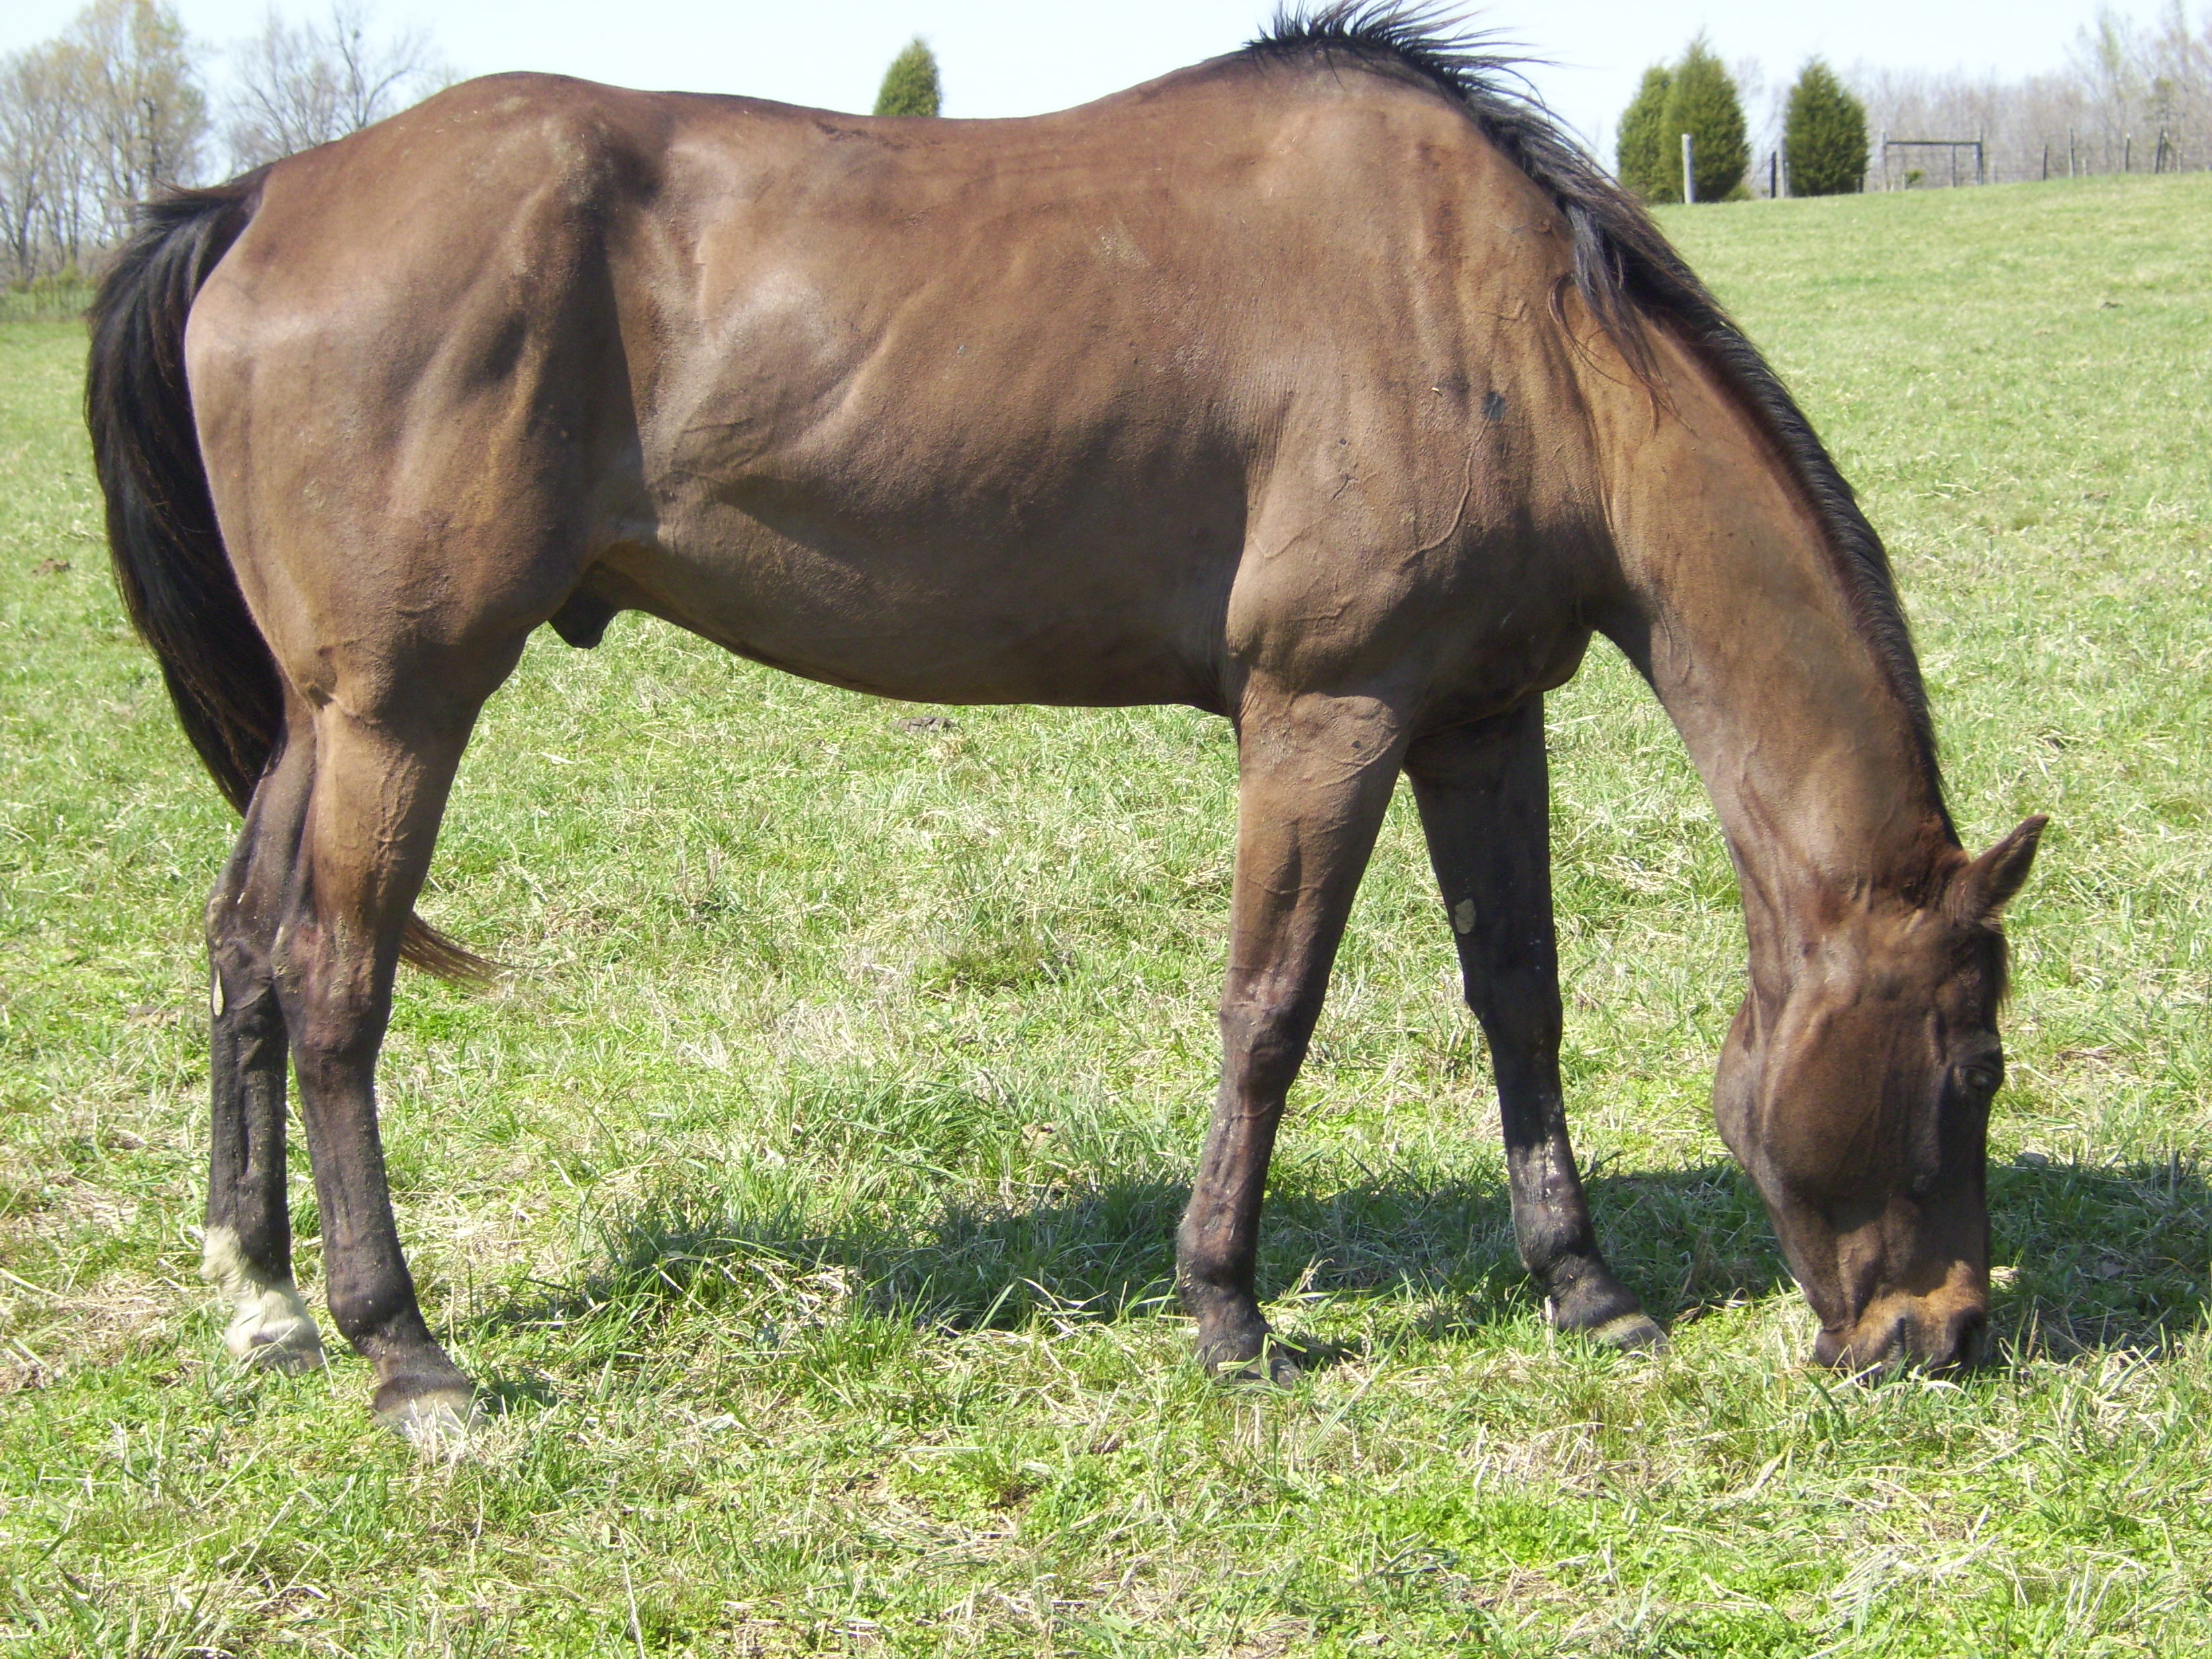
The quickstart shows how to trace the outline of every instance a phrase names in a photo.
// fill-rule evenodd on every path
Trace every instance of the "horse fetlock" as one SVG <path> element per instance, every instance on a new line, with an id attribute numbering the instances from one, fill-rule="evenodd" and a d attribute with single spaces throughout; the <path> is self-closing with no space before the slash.
<path id="1" fill-rule="evenodd" d="M 1273 1337 L 1272 1327 L 1255 1305 L 1200 1311 L 1198 1320 L 1197 1346 L 1202 1361 L 1211 1367 L 1228 1364 L 1243 1364 L 1255 1358 Z"/>
<path id="2" fill-rule="evenodd" d="M 295 1374 L 321 1368 L 326 1359 L 319 1333 L 311 1313 L 293 1287 L 287 1284 L 265 1290 L 255 1304 L 240 1306 L 225 1332 L 225 1346 L 234 1357 L 262 1369 Z"/>
<path id="3" fill-rule="evenodd" d="M 234 1314 L 225 1331 L 225 1346 L 234 1358 L 262 1369 L 294 1373 L 316 1369 L 325 1363 L 324 1351 L 316 1323 L 289 1275 L 270 1273 L 247 1260 L 232 1228 L 210 1227 L 204 1241 L 201 1275 L 233 1304 Z"/>
<path id="4" fill-rule="evenodd" d="M 1516 1216 L 1516 1252 L 1524 1268 L 1554 1294 L 1593 1275 L 1609 1277 L 1597 1249 L 1591 1227 L 1586 1215 L 1555 1220 L 1548 1216 L 1534 1219 Z"/>
<path id="5" fill-rule="evenodd" d="M 422 1319 L 413 1285 L 403 1265 L 392 1274 L 356 1273 L 341 1279 L 339 1265 L 334 1262 L 324 1293 L 329 1314 L 338 1332 L 356 1351 L 379 1365 L 380 1374 L 415 1368 L 414 1357 L 425 1352 L 439 1356 L 433 1367 L 451 1367 Z"/>

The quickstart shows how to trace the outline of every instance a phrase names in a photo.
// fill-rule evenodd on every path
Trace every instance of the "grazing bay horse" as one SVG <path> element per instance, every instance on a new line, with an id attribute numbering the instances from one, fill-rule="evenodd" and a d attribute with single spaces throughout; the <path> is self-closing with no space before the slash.
<path id="1" fill-rule="evenodd" d="M 149 208 L 94 305 L 88 408 L 120 586 L 197 749 L 245 822 L 210 902 L 213 1134 L 204 1270 L 233 1305 L 232 1352 L 283 1367 L 319 1364 L 322 1345 L 290 1272 L 284 1147 L 289 1060 L 319 1200 L 329 1316 L 375 1370 L 374 1410 L 418 1435 L 465 1423 L 472 1388 L 425 1326 L 389 1205 L 373 1081 L 399 960 L 455 975 L 481 964 L 413 916 L 452 781 L 477 714 L 541 625 L 589 647 L 618 611 L 646 611 L 746 656 L 830 684 L 930 703 L 1192 704 L 1234 722 L 1240 789 L 1219 1090 L 1177 1246 L 1177 1283 L 1206 1364 L 1281 1376 L 1296 1361 L 1263 1318 L 1254 1278 L 1265 1173 L 1359 878 L 1400 774 L 1410 775 L 1471 1003 L 1494 1056 L 1517 1247 L 1560 1328 L 1628 1346 L 1662 1337 L 1600 1253 L 1563 1117 L 1542 703 L 1602 632 L 1643 672 L 1676 725 L 1717 808 L 1747 909 L 1751 982 L 1718 1062 L 1718 1126 L 1763 1195 L 1833 1365 L 1971 1358 L 1989 1308 L 1984 1145 L 2006 963 L 1998 915 L 2028 872 L 2042 819 L 1969 856 L 1944 805 L 1923 689 L 1882 547 L 1788 392 L 1641 211 L 1471 44 L 1421 9 L 1342 3 L 1282 18 L 1251 47 L 1069 112 L 1002 122 L 862 118 L 734 97 L 650 94 L 527 74 L 472 81 L 363 132 Z"/>

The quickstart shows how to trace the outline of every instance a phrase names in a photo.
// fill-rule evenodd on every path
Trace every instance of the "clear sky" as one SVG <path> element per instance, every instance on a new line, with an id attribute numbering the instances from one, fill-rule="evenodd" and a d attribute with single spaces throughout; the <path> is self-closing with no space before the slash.
<path id="1" fill-rule="evenodd" d="M 949 116 L 1027 114 L 1076 104 L 1238 46 L 1272 9 L 1273 0 L 838 0 L 825 5 L 781 0 L 451 0 L 435 9 L 416 0 L 380 0 L 383 21 L 424 25 L 457 66 L 471 72 L 531 68 L 636 86 L 734 92 L 847 110 L 866 109 L 890 57 L 915 33 L 931 40 L 942 66 Z M 1808 54 L 1822 53 L 1840 68 L 1859 60 L 1899 68 L 1970 68 L 2018 76 L 2057 67 L 2096 0 L 1494 0 L 1476 20 L 1552 66 L 1532 72 L 1549 103 L 1592 141 L 1609 141 L 1613 124 L 1648 64 L 1672 58 L 1701 29 L 1723 59 L 1759 58 L 1771 83 L 1784 82 Z M 186 27 L 204 44 L 220 46 L 255 31 L 268 0 L 176 0 Z M 82 0 L 0 0 L 0 51 L 57 33 Z M 2116 11 L 2146 20 L 2158 0 L 2119 0 Z M 321 9 L 310 0 L 287 0 L 278 9 L 295 17 Z M 2209 0 L 2191 0 L 2191 13 L 2201 25 Z"/>

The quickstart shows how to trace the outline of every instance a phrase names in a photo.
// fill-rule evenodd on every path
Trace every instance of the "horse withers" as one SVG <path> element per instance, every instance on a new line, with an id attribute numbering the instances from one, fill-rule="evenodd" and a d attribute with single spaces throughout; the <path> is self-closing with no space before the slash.
<path id="1" fill-rule="evenodd" d="M 1630 1346 L 1661 1334 L 1599 1250 L 1564 1120 L 1541 703 L 1601 631 L 1649 678 L 1713 797 L 1742 886 L 1751 985 L 1720 1060 L 1719 1124 L 1765 1197 L 1834 1365 L 1970 1358 L 1989 1305 L 1984 1133 L 2000 1073 L 2001 909 L 2028 873 L 2040 818 L 1970 858 L 1944 808 L 1923 692 L 1881 546 L 1789 394 L 1641 212 L 1470 46 L 1395 6 L 1330 4 L 1239 52 L 1070 112 L 1006 122 L 879 119 L 521 75 L 470 82 L 366 131 L 151 208 L 100 291 L 87 398 L 118 578 L 194 744 L 246 823 L 210 906 L 214 1125 L 205 1268 L 233 1304 L 232 1350 L 281 1366 L 319 1362 L 320 1338 L 292 1282 L 283 1181 L 288 1060 L 313 1164 L 331 1318 L 376 1370 L 376 1411 L 416 1434 L 465 1422 L 471 1387 L 425 1327 L 387 1200 L 373 1080 L 398 960 L 465 974 L 475 960 L 412 917 L 456 766 L 479 711 L 541 624 L 590 646 L 617 611 L 647 611 L 748 656 L 833 684 L 930 702 L 1188 703 L 1230 718 L 1239 738 L 1239 808 L 1219 1091 L 1178 1243 L 1178 1284 L 1207 1364 L 1285 1372 L 1254 1282 L 1263 1179 L 1358 882 L 1398 777 L 1411 777 L 1471 1002 L 1494 1056 L 1518 1249 L 1562 1328 Z"/>

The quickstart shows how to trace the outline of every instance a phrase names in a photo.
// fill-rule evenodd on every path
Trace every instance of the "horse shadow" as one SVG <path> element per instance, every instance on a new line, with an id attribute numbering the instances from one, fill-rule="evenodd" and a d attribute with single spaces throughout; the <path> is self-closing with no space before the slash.
<path id="1" fill-rule="evenodd" d="M 1100 1178 L 1026 1205 L 940 1206 L 934 1213 L 811 1230 L 793 1215 L 726 1201 L 697 1186 L 652 1195 L 605 1230 L 597 1262 L 576 1281 L 480 1311 L 470 1322 L 483 1328 L 569 1321 L 614 1305 L 641 1311 L 654 1301 L 757 1303 L 761 1285 L 943 1329 L 1014 1328 L 1035 1321 L 1119 1321 L 1172 1308 L 1172 1235 L 1188 1187 L 1164 1175 Z M 2156 1350 L 2204 1323 L 2212 1191 L 2195 1159 L 2098 1165 L 2025 1161 L 1991 1165 L 1989 1179 L 1998 1351 L 2016 1361 L 2104 1350 Z M 1536 1312 L 1540 1299 L 1515 1256 L 1508 1198 L 1498 1182 L 1384 1175 L 1349 1184 L 1318 1182 L 1286 1170 L 1269 1194 L 1261 1267 L 1262 1291 L 1346 1304 L 1414 1301 L 1417 1328 L 1436 1335 L 1467 1334 Z M 1717 1162 L 1670 1170 L 1592 1173 L 1585 1181 L 1601 1240 L 1617 1272 L 1662 1323 L 1677 1326 L 1722 1308 L 1768 1297 L 1794 1286 L 1755 1192 L 1732 1164 Z"/>

